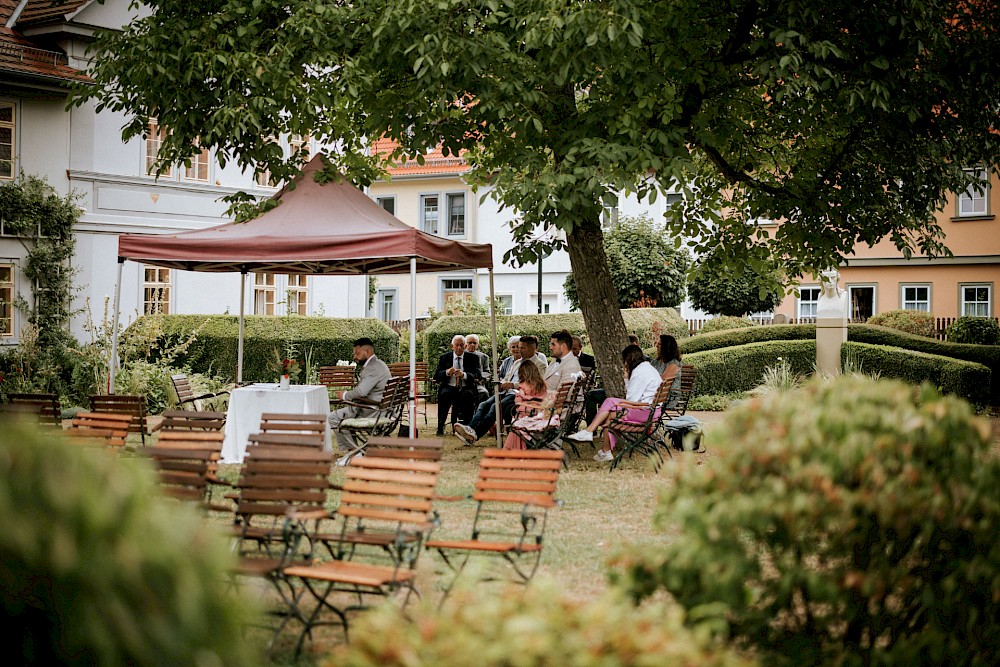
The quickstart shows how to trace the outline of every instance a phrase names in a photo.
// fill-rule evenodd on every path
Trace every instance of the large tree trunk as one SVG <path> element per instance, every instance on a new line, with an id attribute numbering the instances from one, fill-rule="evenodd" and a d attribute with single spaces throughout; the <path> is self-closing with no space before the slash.
<path id="1" fill-rule="evenodd" d="M 603 245 L 603 234 L 598 220 L 592 220 L 574 226 L 573 232 L 567 236 L 567 245 L 577 289 L 580 306 L 604 386 L 609 396 L 624 397 L 624 383 L 620 353 L 627 343 L 627 333 L 618 303 Z"/>

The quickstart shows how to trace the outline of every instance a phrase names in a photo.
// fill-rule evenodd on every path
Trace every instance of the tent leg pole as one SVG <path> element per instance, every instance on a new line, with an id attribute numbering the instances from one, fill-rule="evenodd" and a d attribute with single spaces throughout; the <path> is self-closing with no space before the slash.
<path id="1" fill-rule="evenodd" d="M 415 329 L 416 295 L 416 257 L 410 257 L 410 276 L 411 280 L 410 291 L 410 298 L 411 306 L 409 335 L 410 339 L 409 347 L 410 365 L 409 371 L 410 381 L 410 392 L 408 409 L 410 426 L 409 431 L 409 439 L 414 440 L 416 436 L 416 405 L 417 385 L 415 377 L 416 335 Z M 425 401 L 425 412 L 427 406 Z"/>
<path id="2" fill-rule="evenodd" d="M 496 304 L 495 299 L 494 273 L 492 268 L 489 268 L 490 308 L 492 332 L 492 366 L 495 374 L 498 370 L 498 346 L 500 342 L 498 338 L 498 332 L 495 308 Z M 497 448 L 502 448 L 501 438 L 502 422 L 501 400 L 500 395 L 499 384 L 493 382 L 494 392 Z M 495 376 L 493 379 L 498 380 Z"/>
<path id="3" fill-rule="evenodd" d="M 123 272 L 124 258 L 119 256 L 118 263 L 117 278 L 114 299 L 114 316 L 113 323 L 112 344 L 109 362 L 109 375 L 108 392 L 111 396 L 115 394 L 115 387 L 117 364 L 117 357 L 119 326 L 119 321 L 121 290 Z"/>
<path id="4" fill-rule="evenodd" d="M 241 270 L 240 295 L 239 318 L 238 343 L 238 353 L 236 375 L 236 381 L 237 385 L 242 384 L 243 372 L 244 341 L 245 329 L 245 291 L 246 286 L 247 272 Z"/>

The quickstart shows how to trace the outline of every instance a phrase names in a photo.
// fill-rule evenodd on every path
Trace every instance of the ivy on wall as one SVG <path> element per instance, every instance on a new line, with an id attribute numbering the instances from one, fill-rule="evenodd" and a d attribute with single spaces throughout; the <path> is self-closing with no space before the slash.
<path id="1" fill-rule="evenodd" d="M 67 328 L 72 312 L 73 282 L 74 270 L 70 262 L 75 246 L 74 227 L 81 214 L 76 195 L 59 195 L 43 178 L 21 174 L 19 181 L 0 185 L 0 225 L 5 238 L 16 238 L 27 251 L 21 268 L 29 289 L 22 289 L 14 304 L 24 314 L 31 331 L 28 337 L 38 357 L 22 369 L 21 388 L 57 391 L 62 388 L 60 369 L 68 368 L 65 358 L 66 349 L 74 342 Z"/>
<path id="2" fill-rule="evenodd" d="M 5 235 L 18 237 L 28 253 L 22 269 L 33 290 L 34 298 L 31 303 L 22 302 L 19 307 L 28 314 L 29 322 L 39 327 L 43 336 L 52 336 L 65 329 L 71 315 L 72 285 L 73 270 L 70 264 L 75 245 L 74 226 L 81 213 L 74 195 L 60 196 L 43 178 L 22 175 L 20 182 L 0 185 L 0 217 Z"/>

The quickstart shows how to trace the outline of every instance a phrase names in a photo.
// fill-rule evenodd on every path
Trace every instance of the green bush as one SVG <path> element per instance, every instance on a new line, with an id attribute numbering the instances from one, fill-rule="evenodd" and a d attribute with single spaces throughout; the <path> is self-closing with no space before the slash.
<path id="1" fill-rule="evenodd" d="M 388 363 L 399 359 L 399 336 L 384 323 L 375 319 L 350 319 L 315 317 L 283 317 L 247 316 L 245 322 L 244 361 L 243 381 L 274 381 L 278 375 L 270 367 L 276 349 L 284 351 L 290 343 L 294 346 L 301 366 L 309 353 L 315 365 L 332 365 L 338 361 L 352 359 L 352 342 L 365 335 L 373 340 L 377 356 Z M 238 343 L 238 317 L 225 315 L 163 315 L 162 334 L 157 347 L 161 350 L 169 348 L 202 326 L 185 352 L 178 355 L 173 363 L 204 374 L 235 380 Z M 143 317 L 131 326 L 142 326 Z M 154 348 L 152 355 L 155 361 L 156 352 Z"/>
<path id="2" fill-rule="evenodd" d="M 876 326 L 881 326 L 919 336 L 934 338 L 936 334 L 935 318 L 931 313 L 911 310 L 893 310 L 877 314 L 870 318 L 867 323 Z"/>
<path id="3" fill-rule="evenodd" d="M 684 340 L 679 341 L 682 353 L 686 354 L 750 343 L 783 340 L 815 340 L 816 328 L 814 324 L 799 324 L 795 325 L 770 325 L 718 331 L 707 333 L 700 333 Z"/>
<path id="4" fill-rule="evenodd" d="M 791 341 L 768 341 L 718 349 L 683 355 L 683 362 L 698 367 L 698 376 L 695 389 L 698 394 L 722 394 L 748 391 L 761 384 L 765 371 L 779 363 L 779 359 L 787 362 L 790 372 L 802 375 L 811 375 L 815 363 L 816 351 L 815 340 L 795 340 Z"/>
<path id="5" fill-rule="evenodd" d="M 552 333 L 564 328 L 587 339 L 587 334 L 582 314 L 576 313 L 566 314 L 501 316 L 497 318 L 498 334 L 504 345 L 511 335 L 536 335 L 539 339 L 539 350 L 547 354 L 549 338 Z M 453 335 L 475 333 L 480 336 L 481 345 L 480 350 L 490 356 L 492 335 L 489 317 L 466 316 L 462 317 L 442 317 L 424 330 L 424 360 L 433 363 L 450 348 Z M 651 308 L 647 309 L 625 309 L 621 311 L 628 331 L 639 336 L 645 345 L 652 345 L 654 328 L 658 325 L 662 333 L 681 338 L 689 336 L 687 324 L 673 308 Z M 502 358 L 504 350 L 500 349 L 497 358 Z"/>
<path id="6" fill-rule="evenodd" d="M 687 410 L 692 411 L 702 411 L 723 412 L 732 407 L 734 403 L 745 398 L 745 392 L 736 392 L 727 394 L 698 394 L 692 397 L 688 403 Z"/>
<path id="7" fill-rule="evenodd" d="M 702 327 L 697 333 L 699 334 L 717 331 L 754 327 L 759 326 L 747 317 L 740 317 L 724 315 L 712 318 L 706 321 Z"/>
<path id="8" fill-rule="evenodd" d="M 991 381 L 989 387 L 989 404 L 994 405 L 1000 404 L 1000 346 L 973 345 L 952 343 L 939 341 L 920 336 L 911 335 L 882 327 L 858 324 L 848 326 L 848 337 L 850 341 L 903 348 L 983 364 L 991 370 Z"/>
<path id="9" fill-rule="evenodd" d="M 1000 345 L 1000 326 L 994 318 L 964 316 L 955 320 L 947 329 L 947 338 L 949 342 L 963 344 L 992 345 Z"/>
<path id="10" fill-rule="evenodd" d="M 0 513 L 5 527 L 0 533 L 0 594 L 14 663 L 24 665 L 247 665 L 252 659 L 240 628 L 249 619 L 246 601 L 235 598 L 226 574 L 235 567 L 227 542 L 208 527 L 201 515 L 155 493 L 152 470 L 143 459 L 115 460 L 96 450 L 84 449 L 21 425 L 7 423 L 0 431 Z"/>
<path id="11" fill-rule="evenodd" d="M 710 645 L 704 637 L 683 628 L 676 607 L 671 611 L 664 602 L 637 609 L 619 595 L 608 594 L 591 602 L 582 603 L 564 598 L 554 585 L 537 582 L 525 590 L 508 588 L 503 593 L 487 595 L 464 591 L 456 592 L 441 612 L 427 604 L 405 615 L 393 606 L 385 605 L 352 623 L 350 644 L 340 646 L 325 664 L 354 667 L 406 667 L 429 664 L 438 667 L 464 667 L 472 663 L 485 667 L 552 665 L 607 667 L 625 666 L 696 665 L 702 667 L 747 666 L 754 663 L 723 647 Z"/>
<path id="12" fill-rule="evenodd" d="M 994 665 L 1000 640 L 1000 497 L 1000 460 L 992 449 L 989 423 L 974 416 L 965 402 L 898 382 L 843 377 L 833 382 L 813 381 L 802 390 L 750 400 L 730 411 L 712 437 L 727 444 L 726 455 L 679 469 L 674 483 L 663 490 L 655 519 L 672 537 L 654 549 L 641 547 L 624 557 L 615 579 L 640 598 L 662 588 L 693 615 L 717 622 L 737 647 L 751 648 L 766 665 Z"/>
<path id="13" fill-rule="evenodd" d="M 992 374 L 989 368 L 981 364 L 915 351 L 848 341 L 842 346 L 842 361 L 846 364 L 848 359 L 861 365 L 865 372 L 877 372 L 881 378 L 895 378 L 914 384 L 929 382 L 944 393 L 959 396 L 978 406 L 987 405 L 990 399 L 989 392 Z"/>

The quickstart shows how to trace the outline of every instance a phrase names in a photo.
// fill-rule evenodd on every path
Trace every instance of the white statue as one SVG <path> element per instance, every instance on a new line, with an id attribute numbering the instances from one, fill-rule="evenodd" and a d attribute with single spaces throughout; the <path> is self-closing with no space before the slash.
<path id="1" fill-rule="evenodd" d="M 838 269 L 832 268 L 821 272 L 821 291 L 817 305 L 817 318 L 848 318 L 848 301 L 846 291 L 839 286 L 840 275 Z"/>

